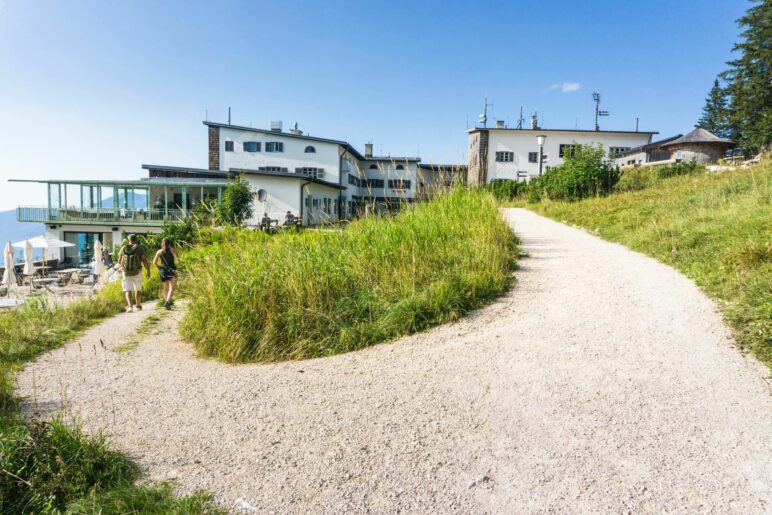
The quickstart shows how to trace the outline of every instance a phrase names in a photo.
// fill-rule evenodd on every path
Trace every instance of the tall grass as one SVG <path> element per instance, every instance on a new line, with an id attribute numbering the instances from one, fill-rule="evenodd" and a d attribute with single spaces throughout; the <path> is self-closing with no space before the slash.
<path id="1" fill-rule="evenodd" d="M 699 173 L 693 170 L 684 175 L 668 178 L 656 170 L 637 172 L 636 183 L 650 185 L 639 190 L 571 203 L 545 201 L 528 207 L 557 220 L 576 224 L 597 232 L 601 236 L 652 256 L 676 268 L 692 279 L 710 296 L 718 300 L 726 320 L 734 330 L 738 343 L 755 354 L 760 360 L 772 365 L 772 159 L 756 167 L 721 173 Z M 647 172 L 653 177 L 640 177 Z"/>
<path id="2" fill-rule="evenodd" d="M 199 513 L 213 510 L 206 495 L 198 493 L 188 498 L 177 499 L 172 495 L 170 486 L 163 484 L 135 485 L 141 471 L 128 457 L 112 450 L 103 437 L 86 435 L 77 428 L 58 420 L 39 422 L 26 420 L 19 412 L 18 400 L 13 393 L 13 375 L 25 363 L 41 353 L 59 346 L 98 321 L 121 311 L 124 305 L 120 284 L 110 284 L 95 297 L 63 305 L 53 305 L 42 299 L 33 300 L 18 309 L 0 315 L 0 513 L 138 513 L 143 512 L 166 513 Z M 156 296 L 160 283 L 156 273 L 143 284 L 144 296 L 149 300 Z"/>
<path id="3" fill-rule="evenodd" d="M 189 268 L 186 290 L 190 298 L 189 308 L 181 326 L 182 334 L 204 354 L 228 361 L 272 361 L 326 356 L 353 350 L 457 318 L 505 291 L 512 281 L 517 257 L 516 239 L 498 213 L 493 195 L 478 191 L 458 190 L 431 202 L 414 206 L 390 218 L 373 218 L 353 222 L 344 230 L 310 231 L 272 236 L 246 231 L 231 233 L 228 239 L 186 254 Z"/>

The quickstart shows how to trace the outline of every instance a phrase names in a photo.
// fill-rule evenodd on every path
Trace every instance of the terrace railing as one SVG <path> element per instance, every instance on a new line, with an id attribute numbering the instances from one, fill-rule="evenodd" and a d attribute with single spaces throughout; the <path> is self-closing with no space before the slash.
<path id="1" fill-rule="evenodd" d="M 185 211 L 174 209 L 165 210 L 153 209 L 126 209 L 120 208 L 116 210 L 111 208 L 57 208 L 35 207 L 17 207 L 17 220 L 21 222 L 66 223 L 101 225 L 105 224 L 147 226 L 160 226 L 167 222 L 174 222 L 184 216 Z"/>

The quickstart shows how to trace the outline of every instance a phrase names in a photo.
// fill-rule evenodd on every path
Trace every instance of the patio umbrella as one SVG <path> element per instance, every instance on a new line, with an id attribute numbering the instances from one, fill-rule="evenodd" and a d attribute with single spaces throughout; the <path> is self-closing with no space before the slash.
<path id="1" fill-rule="evenodd" d="M 102 260 L 102 256 L 103 248 L 102 243 L 97 239 L 94 244 L 94 257 L 95 265 L 94 272 L 97 276 L 101 278 L 105 271 L 105 266 Z"/>
<path id="2" fill-rule="evenodd" d="M 32 248 L 51 249 L 56 249 L 75 246 L 75 244 L 61 240 L 49 235 L 43 235 L 14 243 L 13 246 L 16 247 L 25 248 L 28 241 Z M 43 259 L 46 260 L 46 255 L 44 251 Z"/>
<path id="3" fill-rule="evenodd" d="M 16 283 L 16 280 L 14 270 L 14 252 L 13 247 L 10 240 L 5 247 L 4 252 L 5 266 L 5 270 L 3 274 L 2 280 L 2 284 L 10 289 L 10 287 Z"/>
<path id="4" fill-rule="evenodd" d="M 31 275 L 35 272 L 35 267 L 33 261 L 33 248 L 30 242 L 26 240 L 24 247 L 24 255 L 25 263 L 23 271 L 24 275 Z"/>

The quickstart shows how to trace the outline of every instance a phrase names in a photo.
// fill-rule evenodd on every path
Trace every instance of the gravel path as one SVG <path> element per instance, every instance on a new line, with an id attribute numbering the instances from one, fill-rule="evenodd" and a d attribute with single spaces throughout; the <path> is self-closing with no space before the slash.
<path id="1" fill-rule="evenodd" d="M 199 358 L 174 335 L 179 312 L 165 317 L 134 351 L 112 352 L 148 313 L 117 316 L 66 347 L 42 357 L 19 377 L 20 392 L 33 398 L 26 409 L 42 415 L 62 408 L 78 416 L 89 430 L 104 429 L 156 479 L 176 478 L 184 489 L 208 488 L 227 509 L 262 512 L 341 512 L 510 513 L 539 511 L 768 513 L 772 511 L 772 398 L 767 369 L 735 349 L 713 304 L 685 277 L 656 261 L 521 209 L 506 212 L 530 257 L 523 259 L 517 285 L 507 296 L 462 321 L 359 352 L 323 359 L 280 364 L 231 366 Z"/>

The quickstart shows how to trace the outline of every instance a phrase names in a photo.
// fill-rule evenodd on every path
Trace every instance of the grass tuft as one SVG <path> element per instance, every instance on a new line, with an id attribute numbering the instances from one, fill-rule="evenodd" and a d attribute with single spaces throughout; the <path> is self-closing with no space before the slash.
<path id="1" fill-rule="evenodd" d="M 457 318 L 506 291 L 512 280 L 517 258 L 516 239 L 499 214 L 493 195 L 480 191 L 458 190 L 430 202 L 409 207 L 395 217 L 366 219 L 351 223 L 345 230 L 323 230 L 270 236 L 245 230 L 211 246 L 198 248 L 186 255 L 189 281 L 185 284 L 190 303 L 181 327 L 182 333 L 202 354 L 233 362 L 248 361 L 274 361 L 325 356 L 355 350 Z"/>

